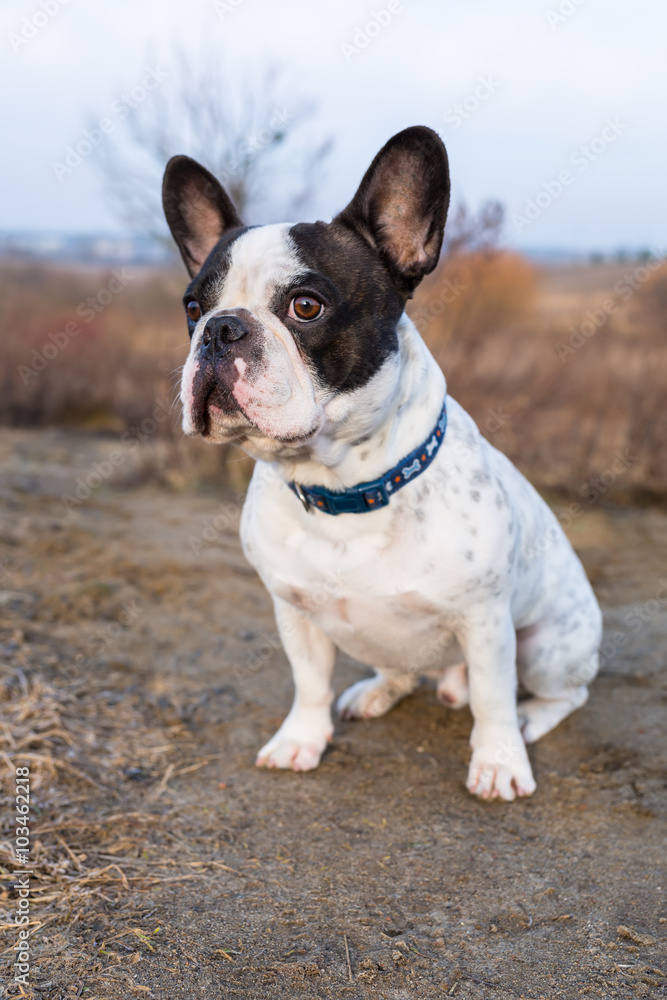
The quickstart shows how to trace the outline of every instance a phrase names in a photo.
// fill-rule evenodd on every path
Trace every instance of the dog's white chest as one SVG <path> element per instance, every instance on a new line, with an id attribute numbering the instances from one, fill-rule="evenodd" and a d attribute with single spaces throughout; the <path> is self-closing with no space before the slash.
<path id="1" fill-rule="evenodd" d="M 354 658 L 392 670 L 425 670 L 440 658 L 451 638 L 455 609 L 443 592 L 442 565 L 424 536 L 417 537 L 410 531 L 393 536 L 375 532 L 366 520 L 367 531 L 342 541 L 297 530 L 285 536 L 280 530 L 259 536 L 244 531 L 244 548 L 271 593 L 299 609 L 343 650 Z"/>

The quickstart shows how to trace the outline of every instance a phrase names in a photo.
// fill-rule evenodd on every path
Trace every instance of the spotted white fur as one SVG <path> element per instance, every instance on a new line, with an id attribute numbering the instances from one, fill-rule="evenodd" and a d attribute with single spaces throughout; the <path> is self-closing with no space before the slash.
<path id="1" fill-rule="evenodd" d="M 339 698 L 339 711 L 348 718 L 380 715 L 414 688 L 420 675 L 439 673 L 438 695 L 454 708 L 469 703 L 474 720 L 467 787 L 480 797 L 509 799 L 534 792 L 535 784 L 525 744 L 543 735 L 586 699 L 586 684 L 595 676 L 602 621 L 598 606 L 581 565 L 551 511 L 517 469 L 481 436 L 473 421 L 450 396 L 446 438 L 433 464 L 377 512 L 336 516 L 306 512 L 286 484 L 290 480 L 337 489 L 379 477 L 427 438 L 435 423 L 446 391 L 445 378 L 407 316 L 399 322 L 399 348 L 360 390 L 335 394 L 320 385 L 287 328 L 268 308 L 275 287 L 302 268 L 286 226 L 252 229 L 232 245 L 230 266 L 216 304 L 198 323 L 183 378 L 184 430 L 192 432 L 192 386 L 200 340 L 207 318 L 222 309 L 245 307 L 260 321 L 266 346 L 261 372 L 252 372 L 240 363 L 234 393 L 244 415 L 225 416 L 214 410 L 211 441 L 238 439 L 258 459 L 243 511 L 241 534 L 244 551 L 272 595 L 279 631 L 294 674 L 295 702 L 280 729 L 258 754 L 258 765 L 303 770 L 316 767 L 332 734 L 333 672 L 336 648 L 375 668 L 376 677 L 355 684 Z M 465 664 L 444 670 L 445 649 L 456 639 L 465 653 Z M 516 705 L 518 683 L 531 696 Z"/>

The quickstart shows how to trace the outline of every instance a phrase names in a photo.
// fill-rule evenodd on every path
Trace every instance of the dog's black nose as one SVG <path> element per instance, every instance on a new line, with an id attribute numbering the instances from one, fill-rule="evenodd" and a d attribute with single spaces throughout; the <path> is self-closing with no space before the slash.
<path id="1" fill-rule="evenodd" d="M 207 322 L 203 332 L 201 344 L 203 351 L 210 352 L 215 355 L 225 353 L 227 347 L 231 342 L 239 340 L 247 335 L 248 329 L 245 323 L 238 317 L 234 315 L 225 315 L 211 317 Z"/>

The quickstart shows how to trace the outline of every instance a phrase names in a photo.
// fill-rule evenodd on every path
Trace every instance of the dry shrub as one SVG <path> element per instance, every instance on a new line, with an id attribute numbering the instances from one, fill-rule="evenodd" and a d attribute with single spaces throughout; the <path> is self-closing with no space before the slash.
<path id="1" fill-rule="evenodd" d="M 122 266 L 110 269 L 61 267 L 39 264 L 5 263 L 0 266 L 0 424 L 12 426 L 66 426 L 108 433 L 117 446 L 126 431 L 142 442 L 141 463 L 132 462 L 135 484 L 151 479 L 177 486 L 204 483 L 218 484 L 230 478 L 239 485 L 247 480 L 249 461 L 239 461 L 239 451 L 184 439 L 180 426 L 180 405 L 177 398 L 181 367 L 187 355 L 188 341 L 181 300 L 185 282 L 183 273 Z M 91 312 L 91 297 L 101 311 Z M 156 407 L 160 419 L 151 423 Z M 79 332 L 71 337 L 72 323 Z"/>
<path id="2" fill-rule="evenodd" d="M 628 453 L 627 465 L 604 493 L 667 494 L 667 446 L 665 320 L 667 313 L 667 267 L 655 272 L 626 302 L 613 292 L 615 273 L 581 267 L 554 286 L 553 272 L 540 272 L 517 254 L 489 249 L 487 237 L 493 230 L 495 216 L 491 211 L 485 220 L 459 219 L 456 240 L 434 273 L 423 282 L 409 306 L 410 313 L 447 376 L 450 392 L 469 410 L 485 434 L 539 484 L 579 493 L 591 479 L 620 464 L 616 452 Z M 134 277 L 89 324 L 77 312 L 77 307 L 109 286 L 112 272 L 5 264 L 0 271 L 0 424 L 42 426 L 64 424 L 114 433 L 116 442 L 125 430 L 148 420 L 156 405 L 169 409 L 177 391 L 180 368 L 188 349 L 180 301 L 184 283 L 183 273 L 129 270 Z M 212 448 L 200 441 L 182 440 L 177 405 L 171 419 L 160 423 L 134 476 L 137 483 L 150 479 L 176 486 L 232 480 L 240 489 L 252 465 L 236 448 Z M 590 309 L 612 296 L 620 308 L 574 350 L 559 355 L 557 344 L 567 345 Z M 77 322 L 82 331 L 36 374 L 25 376 L 35 357 L 68 322 Z"/>
<path id="3" fill-rule="evenodd" d="M 607 287 L 585 289 L 585 268 L 575 278 L 577 296 L 556 295 L 565 304 L 555 312 L 552 298 L 544 292 L 545 277 L 514 254 L 480 253 L 444 261 L 416 296 L 410 311 L 445 372 L 450 392 L 470 411 L 485 435 L 541 486 L 561 489 L 587 499 L 614 496 L 620 499 L 667 495 L 667 414 L 663 405 L 667 389 L 667 353 L 665 349 L 665 324 L 667 313 L 667 267 L 658 271 L 626 301 L 613 291 L 614 275 L 609 276 Z M 611 297 L 618 308 L 587 336 L 577 335 L 589 312 Z"/>
<path id="4" fill-rule="evenodd" d="M 643 292 L 638 301 L 639 314 L 640 318 L 650 323 L 653 327 L 661 329 L 663 333 L 667 332 L 667 266 L 663 266 L 653 274 L 646 283 Z"/>
<path id="5" fill-rule="evenodd" d="M 408 312 L 440 364 L 451 361 L 451 352 L 462 349 L 467 352 L 476 344 L 494 331 L 525 318 L 534 305 L 537 286 L 536 272 L 523 257 L 517 254 L 492 250 L 479 250 L 474 252 L 445 257 L 435 271 L 421 284 Z"/>
<path id="6" fill-rule="evenodd" d="M 117 430 L 147 418 L 157 403 L 169 409 L 174 397 L 173 383 L 187 352 L 187 337 L 181 317 L 180 296 L 183 283 L 170 274 L 123 267 L 113 270 L 51 268 L 43 265 L 5 264 L 0 270 L 0 386 L 0 422 L 12 425 L 46 426 L 55 424 L 86 425 Z M 92 298 L 99 312 L 88 304 Z"/>

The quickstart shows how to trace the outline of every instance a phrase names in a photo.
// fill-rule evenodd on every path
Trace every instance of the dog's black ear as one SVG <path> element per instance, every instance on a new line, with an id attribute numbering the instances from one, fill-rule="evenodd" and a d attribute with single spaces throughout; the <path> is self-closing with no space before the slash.
<path id="1" fill-rule="evenodd" d="M 162 193 L 164 213 L 169 227 L 191 277 L 198 273 L 209 253 L 227 230 L 243 225 L 231 200 L 215 176 L 194 160 L 184 155 L 179 155 L 170 159 L 165 170 Z"/>
<path id="2" fill-rule="evenodd" d="M 401 286 L 409 294 L 436 265 L 440 254 L 450 194 L 448 159 L 444 145 L 437 133 L 427 127 L 413 126 L 392 137 L 375 157 L 350 204 L 334 221 L 353 228 L 382 255 Z"/>

